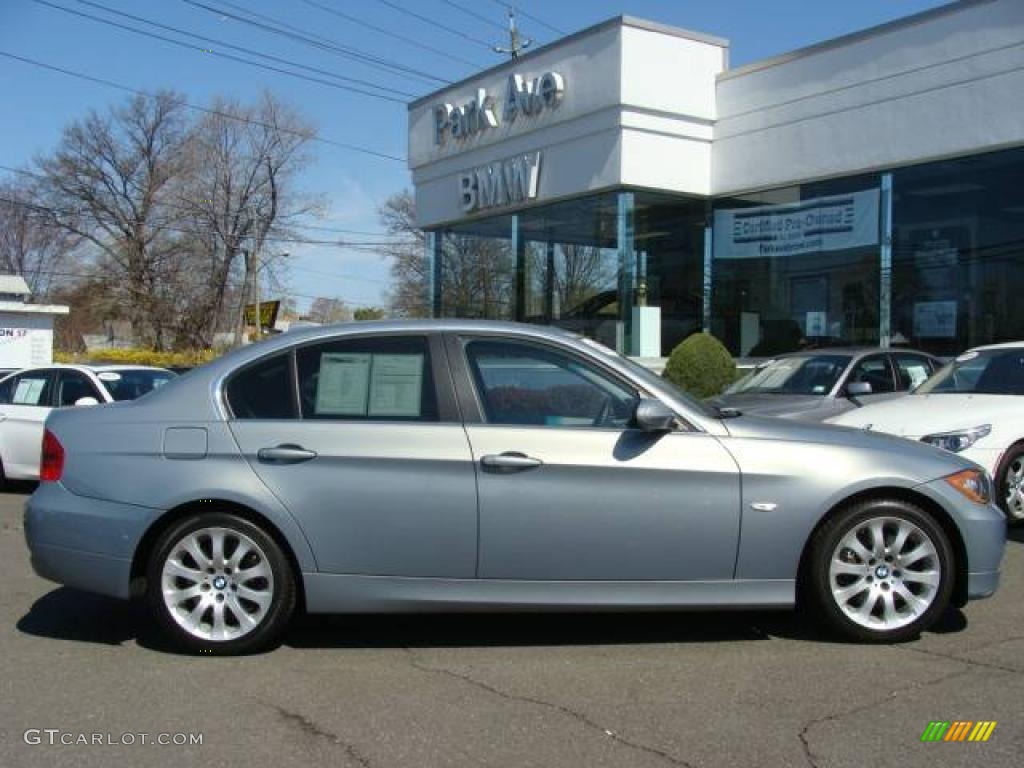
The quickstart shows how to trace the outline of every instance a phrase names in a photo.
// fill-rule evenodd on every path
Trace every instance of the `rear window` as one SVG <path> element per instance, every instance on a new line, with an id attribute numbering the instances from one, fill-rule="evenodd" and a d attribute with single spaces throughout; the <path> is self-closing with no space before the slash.
<path id="1" fill-rule="evenodd" d="M 240 419 L 296 419 L 295 403 L 291 385 L 291 367 L 289 363 L 289 354 L 277 355 L 243 369 L 232 377 L 227 385 L 226 394 L 228 404 L 234 417 Z"/>

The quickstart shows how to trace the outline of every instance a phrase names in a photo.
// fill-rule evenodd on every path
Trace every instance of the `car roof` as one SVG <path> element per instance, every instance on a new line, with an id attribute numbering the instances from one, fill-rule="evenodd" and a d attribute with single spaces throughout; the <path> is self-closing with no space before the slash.
<path id="1" fill-rule="evenodd" d="M 915 348 L 895 347 L 870 347 L 838 346 L 836 347 L 827 347 L 799 350 L 772 356 L 766 359 L 776 359 L 822 355 L 835 354 L 849 355 L 856 357 L 879 353 L 912 353 L 936 359 L 936 355 Z"/>
<path id="2" fill-rule="evenodd" d="M 969 350 L 973 352 L 975 351 L 996 350 L 1005 349 L 1024 348 L 1024 341 L 1016 341 L 1012 342 L 1006 342 L 975 347 Z"/>
<path id="3" fill-rule="evenodd" d="M 22 368 L 13 369 L 7 374 L 3 378 L 17 374 L 29 373 L 34 371 L 51 370 L 74 370 L 82 372 L 91 372 L 95 373 L 116 370 L 142 370 L 167 371 L 168 369 L 150 366 L 109 364 L 99 365 L 56 363 L 45 365 L 39 365 Z"/>

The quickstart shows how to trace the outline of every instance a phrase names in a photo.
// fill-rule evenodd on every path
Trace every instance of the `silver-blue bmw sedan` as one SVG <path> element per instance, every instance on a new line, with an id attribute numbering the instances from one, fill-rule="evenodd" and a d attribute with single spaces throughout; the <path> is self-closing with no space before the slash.
<path id="1" fill-rule="evenodd" d="M 165 633 L 192 651 L 242 654 L 278 640 L 298 605 L 311 612 L 374 612 L 524 610 L 673 610 L 698 607 L 781 608 L 804 605 L 839 632 L 862 641 L 895 641 L 918 635 L 947 608 L 996 591 L 1006 535 L 1005 517 L 992 502 L 990 480 L 979 466 L 938 448 L 857 430 L 766 419 L 707 408 L 638 366 L 600 346 L 555 329 L 474 321 L 404 321 L 305 329 L 235 351 L 131 403 L 57 411 L 49 418 L 42 448 L 41 484 L 27 504 L 25 530 L 36 572 L 59 583 L 121 598 L 144 597 Z"/>

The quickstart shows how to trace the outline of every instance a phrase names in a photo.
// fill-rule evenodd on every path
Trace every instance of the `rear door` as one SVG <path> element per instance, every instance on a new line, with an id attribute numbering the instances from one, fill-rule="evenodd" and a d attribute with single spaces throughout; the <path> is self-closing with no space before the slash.
<path id="1" fill-rule="evenodd" d="M 57 371 L 50 369 L 38 369 L 18 374 L 10 383 L 10 401 L 0 404 L 0 453 L 7 476 L 18 478 L 38 478 L 44 420 L 52 409 Z"/>
<path id="2" fill-rule="evenodd" d="M 235 374 L 226 384 L 227 399 L 233 414 L 229 427 L 256 474 L 296 517 L 314 550 L 319 570 L 338 574 L 465 578 L 475 577 L 477 549 L 477 504 L 475 478 L 466 435 L 458 416 L 441 342 L 426 335 L 377 335 L 322 340 L 271 357 Z"/>

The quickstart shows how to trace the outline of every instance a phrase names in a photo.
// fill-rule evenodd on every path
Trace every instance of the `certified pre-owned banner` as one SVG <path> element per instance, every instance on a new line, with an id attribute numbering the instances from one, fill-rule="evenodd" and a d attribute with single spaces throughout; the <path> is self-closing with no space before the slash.
<path id="1" fill-rule="evenodd" d="M 814 198 L 799 203 L 715 211 L 713 237 L 715 258 L 747 258 L 796 255 L 824 251 L 830 251 L 879 244 L 879 191 L 874 189 L 842 195 Z"/>

